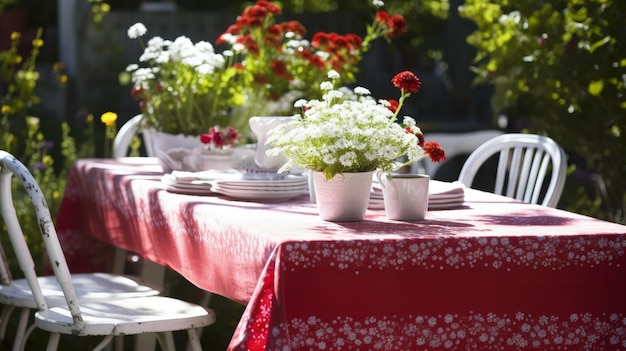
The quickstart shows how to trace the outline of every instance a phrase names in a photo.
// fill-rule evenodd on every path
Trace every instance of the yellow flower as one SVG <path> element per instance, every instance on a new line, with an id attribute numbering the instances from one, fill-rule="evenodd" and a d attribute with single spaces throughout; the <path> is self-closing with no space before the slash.
<path id="1" fill-rule="evenodd" d="M 32 45 L 36 48 L 40 48 L 42 47 L 44 43 L 42 39 L 37 38 L 32 41 Z"/>
<path id="2" fill-rule="evenodd" d="M 0 110 L 2 114 L 7 114 L 11 111 L 11 107 L 8 105 L 2 105 L 1 110 Z"/>
<path id="3" fill-rule="evenodd" d="M 40 122 L 40 119 L 36 117 L 32 116 L 27 116 L 26 119 L 27 124 L 33 126 L 38 126 Z"/>
<path id="4" fill-rule="evenodd" d="M 18 32 L 12 32 L 11 35 L 11 39 L 12 41 L 19 40 L 21 38 L 21 34 Z"/>
<path id="5" fill-rule="evenodd" d="M 115 125 L 118 116 L 116 113 L 112 112 L 106 112 L 102 114 L 101 118 L 101 122 L 105 124 L 108 127 Z"/>

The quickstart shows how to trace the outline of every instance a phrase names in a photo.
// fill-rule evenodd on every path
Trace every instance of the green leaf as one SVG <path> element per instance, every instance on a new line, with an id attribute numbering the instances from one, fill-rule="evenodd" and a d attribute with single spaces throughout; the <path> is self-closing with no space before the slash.
<path id="1" fill-rule="evenodd" d="M 610 41 L 611 37 L 609 36 L 607 36 L 602 39 L 592 44 L 589 49 L 589 52 L 592 53 L 598 48 L 606 44 Z"/>
<path id="2" fill-rule="evenodd" d="M 589 82 L 588 91 L 592 96 L 598 96 L 602 92 L 604 84 L 603 80 L 598 80 L 594 81 Z"/>

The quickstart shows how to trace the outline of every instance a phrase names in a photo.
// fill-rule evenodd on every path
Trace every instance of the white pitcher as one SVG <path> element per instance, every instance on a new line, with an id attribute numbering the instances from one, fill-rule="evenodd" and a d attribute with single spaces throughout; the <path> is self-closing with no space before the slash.
<path id="1" fill-rule="evenodd" d="M 282 155 L 269 157 L 266 153 L 271 147 L 266 145 L 267 135 L 270 130 L 282 124 L 295 120 L 295 117 L 291 116 L 254 116 L 249 119 L 249 124 L 252 131 L 255 135 L 257 139 L 257 146 L 255 156 L 255 162 L 257 166 L 267 170 L 278 170 L 288 160 Z"/>

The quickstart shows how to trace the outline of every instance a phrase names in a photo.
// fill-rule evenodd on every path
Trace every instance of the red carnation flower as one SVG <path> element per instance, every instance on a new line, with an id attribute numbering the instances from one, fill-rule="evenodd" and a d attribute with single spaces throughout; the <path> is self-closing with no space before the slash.
<path id="1" fill-rule="evenodd" d="M 249 34 L 248 35 L 237 38 L 236 42 L 244 45 L 245 48 L 251 53 L 255 55 L 259 55 L 259 48 L 257 43 L 255 42 L 253 37 Z"/>
<path id="2" fill-rule="evenodd" d="M 309 61 L 310 65 L 320 70 L 325 70 L 326 67 L 325 64 L 324 60 L 320 57 L 319 56 L 311 55 L 311 56 L 308 61 Z"/>
<path id="3" fill-rule="evenodd" d="M 380 23 L 384 25 L 387 25 L 388 19 L 389 21 L 390 16 L 386 11 L 382 10 L 381 10 L 376 13 L 375 20 Z"/>
<path id="4" fill-rule="evenodd" d="M 392 82 L 394 86 L 408 93 L 414 93 L 418 92 L 421 86 L 421 82 L 416 75 L 409 71 L 404 71 L 399 73 L 392 78 Z"/>
<path id="5" fill-rule="evenodd" d="M 264 19 L 269 13 L 269 12 L 265 7 L 257 5 L 253 5 L 253 6 L 247 8 L 244 12 L 243 16 L 245 17 L 249 17 L 257 19 Z"/>
<path id="6" fill-rule="evenodd" d="M 323 47 L 327 45 L 330 41 L 330 37 L 329 33 L 322 32 L 318 32 L 316 33 L 315 33 L 312 39 L 311 43 L 313 48 Z"/>
<path id="7" fill-rule="evenodd" d="M 362 44 L 362 39 L 361 37 L 357 35 L 352 33 L 349 33 L 344 36 L 352 50 L 357 50 L 361 48 Z"/>
<path id="8" fill-rule="evenodd" d="M 287 66 L 284 61 L 280 61 L 276 60 L 278 61 L 274 61 L 271 63 L 271 67 L 275 75 L 289 80 L 292 78 L 288 70 L 287 71 Z"/>
<path id="9" fill-rule="evenodd" d="M 396 112 L 399 106 L 399 102 L 397 100 L 393 99 L 389 99 L 388 101 L 390 104 L 388 107 L 389 110 L 394 113 Z"/>
<path id="10" fill-rule="evenodd" d="M 386 34 L 388 38 L 394 38 L 406 32 L 407 28 L 406 22 L 403 16 L 399 15 L 393 15 L 388 19 L 387 24 L 389 28 Z"/>
<path id="11" fill-rule="evenodd" d="M 212 140 L 213 140 L 211 135 L 207 133 L 202 133 L 200 136 L 200 141 L 204 144 L 208 144 L 212 142 Z"/>
<path id="12" fill-rule="evenodd" d="M 133 87 L 131 90 L 131 97 L 136 100 L 140 100 L 142 98 L 144 91 L 144 90 L 142 87 L 134 86 Z"/>
<path id="13" fill-rule="evenodd" d="M 259 74 L 255 74 L 254 77 L 254 82 L 262 86 L 266 85 L 268 83 L 268 79 L 266 76 Z"/>
<path id="14" fill-rule="evenodd" d="M 436 142 L 428 141 L 423 147 L 426 155 L 429 156 L 432 161 L 435 162 L 445 161 L 446 160 L 446 156 L 444 151 L 440 144 Z"/>
<path id="15" fill-rule="evenodd" d="M 259 0 L 256 4 L 258 6 L 260 6 L 267 10 L 269 12 L 273 14 L 279 14 L 282 12 L 281 11 L 280 7 L 268 1 L 263 0 Z"/>
<path id="16" fill-rule="evenodd" d="M 415 133 L 414 135 L 417 137 L 418 141 L 418 145 L 423 148 L 425 147 L 425 138 L 423 134 L 421 133 Z"/>
<path id="17" fill-rule="evenodd" d="M 300 22 L 293 20 L 292 21 L 284 22 L 280 24 L 284 32 L 291 32 L 295 33 L 300 36 L 304 36 L 306 33 L 306 28 Z"/>

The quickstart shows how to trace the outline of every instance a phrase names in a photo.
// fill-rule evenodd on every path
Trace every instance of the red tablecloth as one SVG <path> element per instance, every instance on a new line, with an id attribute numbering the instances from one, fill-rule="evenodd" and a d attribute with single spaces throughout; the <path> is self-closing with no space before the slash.
<path id="1" fill-rule="evenodd" d="M 170 193 L 161 188 L 161 168 L 150 157 L 121 160 L 79 160 L 70 175 L 57 226 L 72 268 L 78 270 L 102 252 L 102 246 L 89 241 L 93 238 L 127 249 L 174 269 L 199 287 L 248 305 L 229 348 L 235 350 L 626 350 L 626 227 L 551 208 L 524 204 L 483 192 L 467 190 L 465 207 L 456 210 L 430 211 L 423 222 L 396 222 L 387 220 L 383 210 L 369 210 L 362 222 L 336 223 L 322 221 L 307 196 L 288 202 L 264 203 L 236 201 L 217 196 L 194 196 Z"/>

